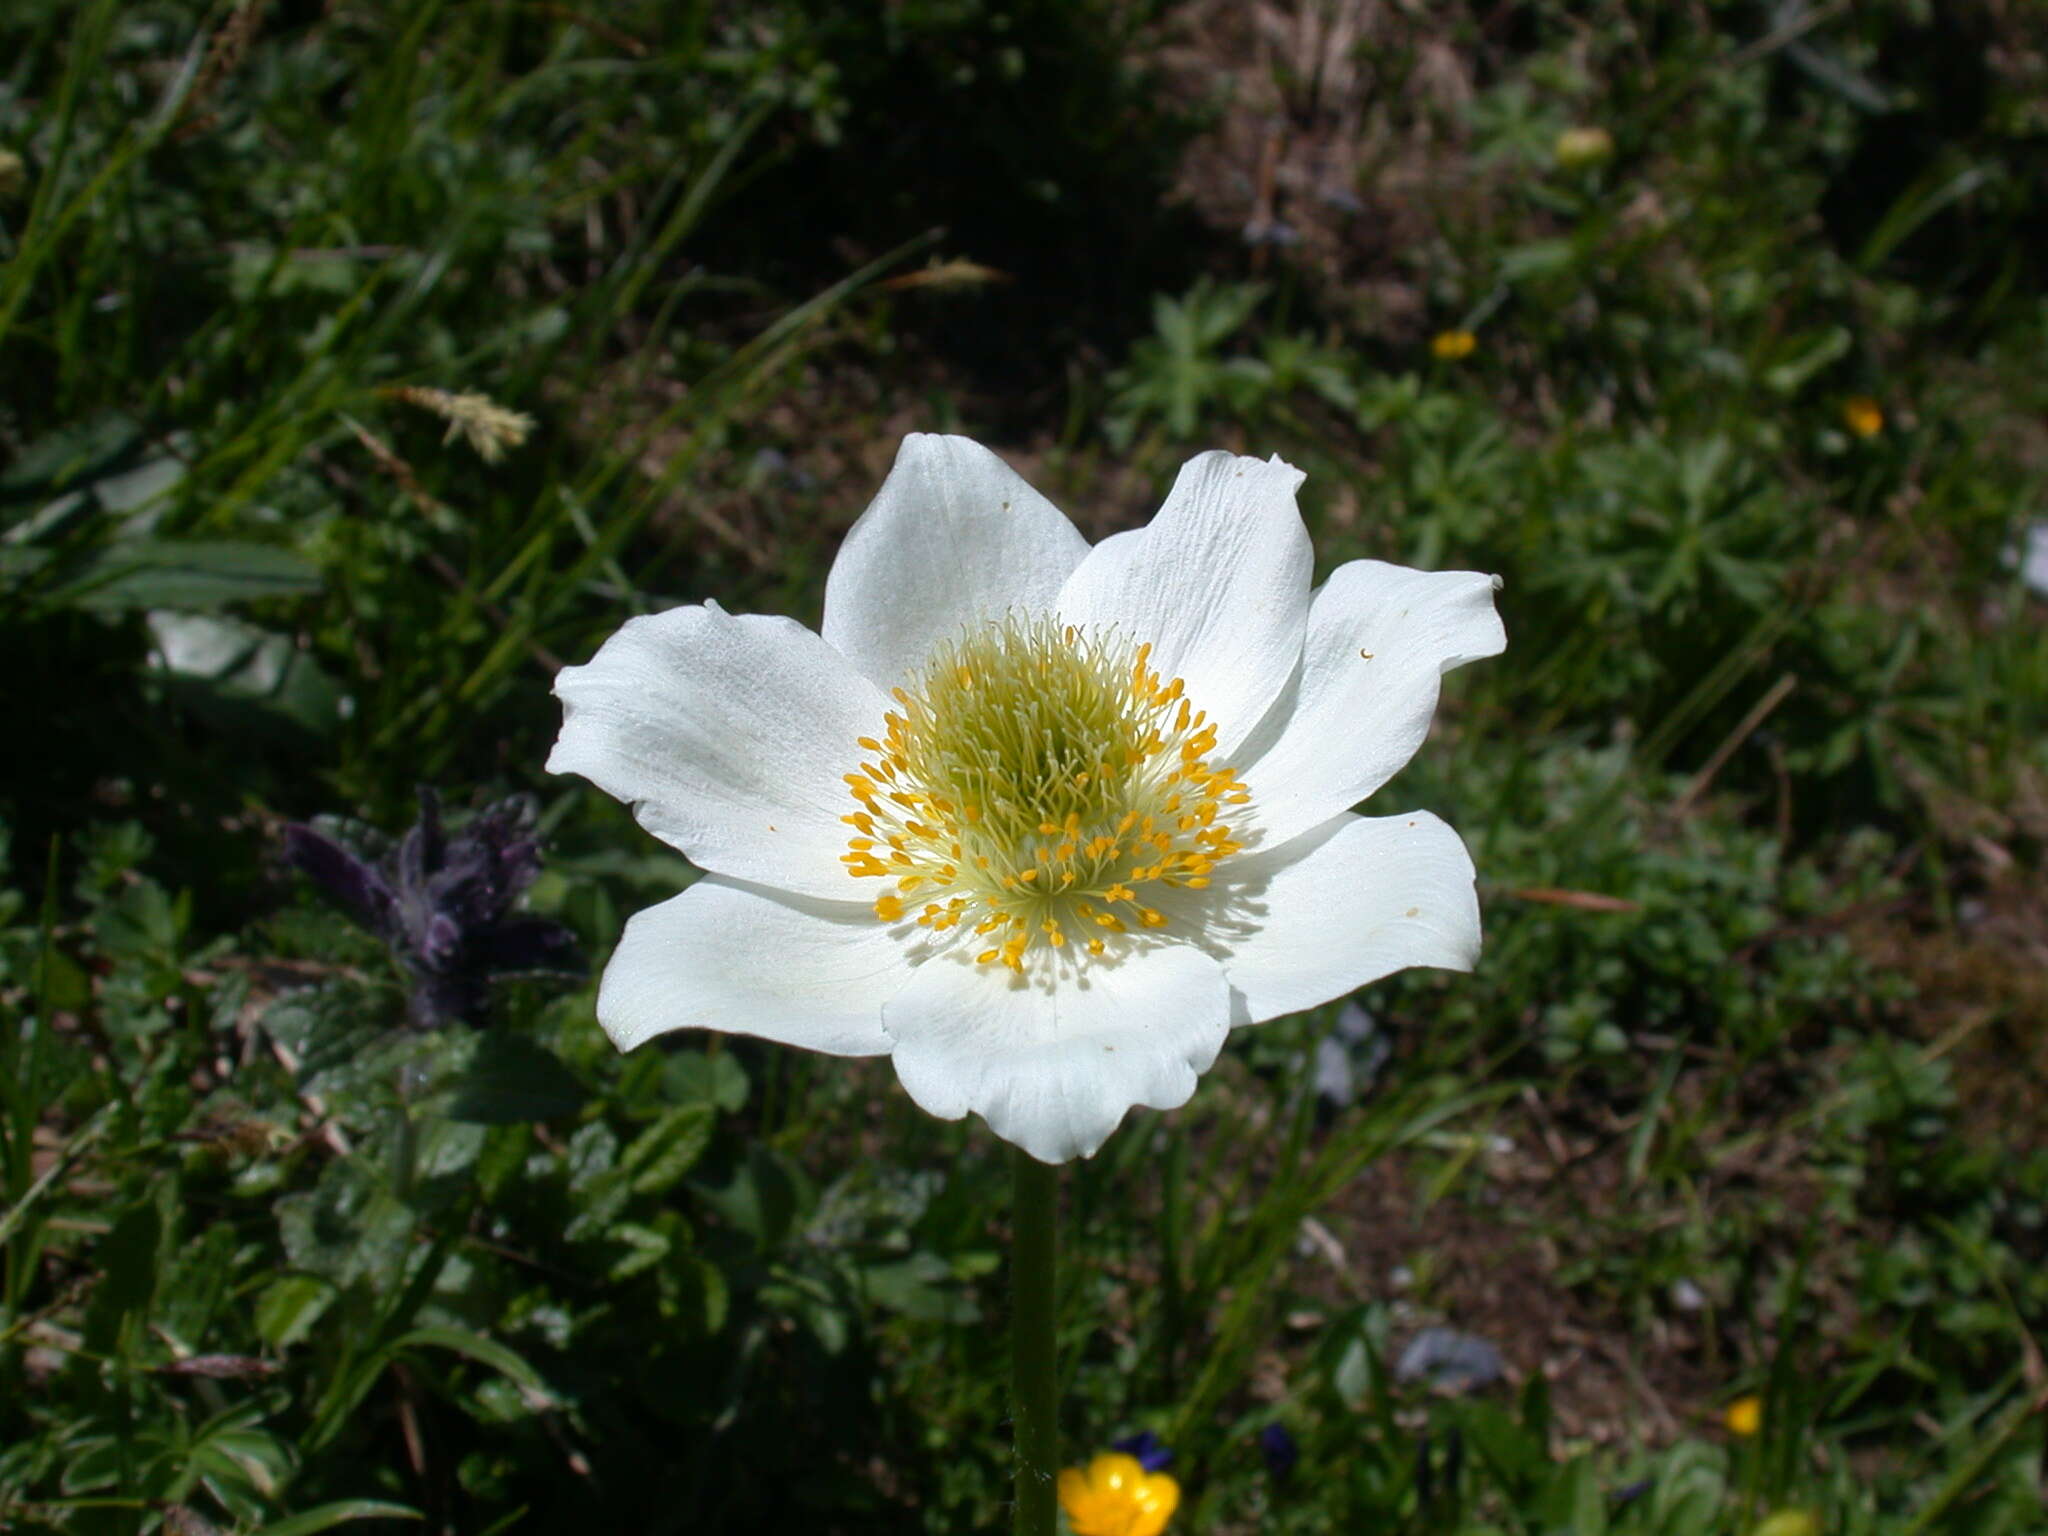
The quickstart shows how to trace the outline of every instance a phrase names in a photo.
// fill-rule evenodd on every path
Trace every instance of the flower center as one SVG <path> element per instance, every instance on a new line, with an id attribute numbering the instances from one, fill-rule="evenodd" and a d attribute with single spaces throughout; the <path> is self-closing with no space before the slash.
<path id="1" fill-rule="evenodd" d="M 1089 635 L 1054 618 L 1011 615 L 941 644 L 911 687 L 892 690 L 899 709 L 885 713 L 882 737 L 858 739 L 869 759 L 844 777 L 860 810 L 841 818 L 855 830 L 842 861 L 854 877 L 887 879 L 891 888 L 873 901 L 877 917 L 890 924 L 908 919 L 939 934 L 964 927 L 988 942 L 975 959 L 1021 972 L 1025 953 L 1041 940 L 1056 950 L 1073 942 L 1100 956 L 1114 935 L 1166 927 L 1169 919 L 1146 899 L 1162 887 L 1204 888 L 1215 863 L 1242 848 L 1221 818 L 1251 798 L 1232 768 L 1211 762 L 1217 728 L 1185 698 L 1182 679 L 1163 680 L 1148 664 L 1151 648 L 1110 631 Z"/>

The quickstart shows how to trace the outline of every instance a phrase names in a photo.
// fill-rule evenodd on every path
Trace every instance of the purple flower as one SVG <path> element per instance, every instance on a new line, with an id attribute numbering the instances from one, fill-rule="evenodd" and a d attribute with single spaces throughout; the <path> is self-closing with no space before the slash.
<path id="1" fill-rule="evenodd" d="M 1299 1459 L 1299 1448 L 1293 1436 L 1281 1423 L 1273 1422 L 1265 1426 L 1258 1435 L 1258 1443 L 1270 1474 L 1277 1479 L 1284 1478 L 1291 1474 Z"/>
<path id="2" fill-rule="evenodd" d="M 386 942 L 412 978 L 409 1007 L 414 1024 L 429 1027 L 479 1014 L 491 977 L 522 973 L 579 974 L 585 964 L 568 929 L 552 920 L 515 914 L 513 908 L 541 869 L 532 798 L 514 796 L 484 807 L 452 833 L 442 826 L 438 794 L 422 786 L 420 819 L 397 843 L 372 830 L 358 835 L 353 847 L 326 831 L 294 822 L 284 827 L 284 862 L 303 871 L 356 922 Z"/>
<path id="3" fill-rule="evenodd" d="M 1161 1443 L 1154 1431 L 1147 1430 L 1132 1436 L 1112 1442 L 1113 1449 L 1134 1457 L 1147 1473 L 1157 1472 L 1170 1465 L 1173 1459 L 1173 1450 Z"/>

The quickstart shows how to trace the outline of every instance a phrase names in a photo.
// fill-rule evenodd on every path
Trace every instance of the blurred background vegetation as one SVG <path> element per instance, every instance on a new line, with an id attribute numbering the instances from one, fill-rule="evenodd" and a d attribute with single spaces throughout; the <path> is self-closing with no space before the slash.
<path id="1" fill-rule="evenodd" d="M 1069 1461 L 1148 1428 L 1173 1447 L 1186 1532 L 1992 1533 L 2042 1530 L 2048 776 L 2048 26 L 2028 4 L 1382 0 L 613 0 L 13 0 L 0 19 L 0 642 L 10 745 L 0 759 L 0 1530 L 301 1533 L 325 1529 L 956 1532 L 1003 1523 L 1005 1162 L 984 1130 L 922 1118 L 877 1064 L 692 1036 L 619 1058 L 594 1026 L 589 973 L 492 981 L 470 1023 L 419 1017 L 405 960 L 282 865 L 280 825 L 311 820 L 369 850 L 436 788 L 448 822 L 527 794 L 547 852 L 527 902 L 601 962 L 627 914 L 692 878 L 603 795 L 539 771 L 558 719 L 548 681 L 631 614 L 702 598 L 816 621 L 824 569 L 908 430 L 965 430 L 998 447 L 1095 536 L 1140 522 L 1190 452 L 1221 445 L 1297 462 L 1322 570 L 1358 556 L 1503 572 L 1509 654 L 1453 677 L 1433 741 L 1382 802 L 1439 810 L 1473 846 L 1489 935 L 1476 976 L 1409 975 L 1240 1037 L 1185 1111 L 1143 1112 L 1069 1179 L 1062 1357 Z M 463 436 L 475 408 L 477 394 L 533 423 Z"/>

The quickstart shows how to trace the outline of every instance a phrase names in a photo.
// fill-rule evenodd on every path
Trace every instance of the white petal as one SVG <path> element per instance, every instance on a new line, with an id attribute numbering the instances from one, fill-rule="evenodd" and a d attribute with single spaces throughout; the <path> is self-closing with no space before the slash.
<path id="1" fill-rule="evenodd" d="M 1069 623 L 1087 626 L 1117 624 L 1137 641 L 1152 643 L 1150 665 L 1167 678 L 1184 678 L 1187 697 L 1218 726 L 1217 754 L 1226 758 L 1250 734 L 1288 681 L 1299 658 L 1308 602 L 1313 553 L 1293 495 L 1305 476 L 1276 458 L 1266 462 L 1210 451 L 1186 463 L 1154 520 L 1142 532 L 1109 538 L 1092 550 L 1059 594 L 1058 612 Z"/>
<path id="2" fill-rule="evenodd" d="M 882 1023 L 882 1006 L 911 974 L 901 945 L 865 906 L 813 901 L 707 876 L 678 896 L 632 916 L 603 976 L 597 1005 L 598 1020 L 621 1051 L 657 1035 L 682 1028 L 712 1028 L 840 1056 L 887 1054 L 891 1043 Z"/>
<path id="3" fill-rule="evenodd" d="M 997 1134 L 1048 1164 L 1093 1154 L 1134 1104 L 1169 1109 L 1185 1103 L 1223 1043 L 1229 1027 L 1229 995 L 1220 966 L 1198 949 L 1186 944 L 1136 947 L 1111 965 L 1098 961 L 1054 976 L 1045 951 L 1024 978 L 970 962 L 961 951 L 928 960 L 884 1009 L 898 1075 L 914 1101 L 941 1119 L 979 1112 Z"/>
<path id="4" fill-rule="evenodd" d="M 1419 965 L 1469 971 L 1480 952 L 1480 926 L 1472 861 L 1457 834 L 1436 816 L 1419 810 L 1399 817 L 1363 818 L 1345 814 L 1282 847 L 1237 856 L 1218 864 L 1206 892 L 1181 891 L 1159 898 L 1157 905 L 1171 918 L 1170 932 L 1191 932 L 1221 961 L 1233 991 L 1234 1023 L 1253 1023 L 1318 1005 L 1400 969 Z"/>
<path id="5" fill-rule="evenodd" d="M 565 724 L 547 765 L 551 772 L 580 774 L 632 807 L 642 825 L 707 870 L 828 899 L 859 898 L 840 862 L 849 832 L 838 818 L 856 808 L 840 775 L 856 770 L 862 755 L 856 739 L 880 729 L 887 702 L 819 637 L 784 617 L 733 616 L 709 603 L 628 620 L 587 665 L 563 669 L 554 686 L 565 707 Z"/>
<path id="6" fill-rule="evenodd" d="M 1278 737 L 1259 755 L 1238 764 L 1254 795 L 1250 820 L 1273 846 L 1329 819 L 1371 795 L 1409 760 L 1428 734 L 1444 672 L 1473 660 L 1501 653 L 1505 633 L 1492 601 L 1499 578 L 1474 572 L 1424 572 L 1374 561 L 1356 561 L 1340 567 L 1314 597 L 1291 712 L 1279 711 L 1267 727 Z"/>
<path id="7" fill-rule="evenodd" d="M 846 536 L 828 577 L 822 631 L 824 638 L 885 691 L 913 677 L 940 641 L 957 636 L 965 626 L 1017 608 L 1021 612 L 1047 611 L 1066 578 L 1089 551 L 1085 539 L 1063 514 L 991 451 L 965 437 L 913 434 L 905 438 L 893 468 L 874 500 Z"/>

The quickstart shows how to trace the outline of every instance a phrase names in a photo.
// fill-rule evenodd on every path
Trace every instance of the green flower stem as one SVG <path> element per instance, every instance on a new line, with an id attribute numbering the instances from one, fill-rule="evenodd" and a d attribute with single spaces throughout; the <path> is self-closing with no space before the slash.
<path id="1" fill-rule="evenodd" d="M 1058 1455 L 1056 1329 L 1057 1167 L 1039 1162 L 1021 1149 L 1013 1149 L 1014 1191 L 1012 1278 L 1013 1418 L 1016 1450 L 1014 1536 L 1053 1536 L 1055 1529 L 1055 1483 Z"/>

